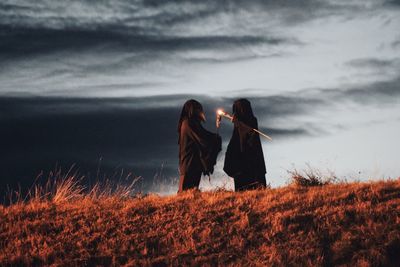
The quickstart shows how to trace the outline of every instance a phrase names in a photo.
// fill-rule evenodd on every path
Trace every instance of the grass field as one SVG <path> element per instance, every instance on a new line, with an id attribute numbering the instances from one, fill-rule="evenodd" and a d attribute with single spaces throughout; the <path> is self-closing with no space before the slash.
<path id="1" fill-rule="evenodd" d="M 20 201 L 9 206 L 0 206 L 0 266 L 15 265 L 91 266 L 95 265 L 160 266 L 198 265 L 283 266 L 400 266 L 400 179 L 384 181 L 357 183 L 341 183 L 318 186 L 308 186 L 290 185 L 282 188 L 259 190 L 237 193 L 224 191 L 204 192 L 193 191 L 178 195 L 163 197 L 153 195 L 132 197 L 123 189 L 108 193 L 97 189 L 85 194 L 82 188 L 70 180 L 61 185 L 50 194 L 36 193 L 30 200 Z"/>

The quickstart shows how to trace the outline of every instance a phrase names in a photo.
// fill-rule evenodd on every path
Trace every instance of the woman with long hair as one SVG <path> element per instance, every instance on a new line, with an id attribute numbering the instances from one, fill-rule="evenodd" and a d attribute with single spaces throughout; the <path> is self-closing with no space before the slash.
<path id="1" fill-rule="evenodd" d="M 232 136 L 227 149 L 225 157 L 224 170 L 228 175 L 234 179 L 235 191 L 240 191 L 250 189 L 262 188 L 266 187 L 266 182 L 265 177 L 266 171 L 264 158 L 260 138 L 258 134 L 252 129 L 258 129 L 258 123 L 256 118 L 253 113 L 250 101 L 246 99 L 239 99 L 234 102 L 233 107 L 233 118 L 234 128 Z"/>
<path id="2" fill-rule="evenodd" d="M 180 180 L 178 193 L 189 189 L 198 189 L 200 183 L 201 175 L 208 175 L 212 174 L 216 163 L 217 156 L 221 149 L 221 139 L 219 135 L 210 132 L 203 128 L 201 123 L 205 121 L 205 116 L 202 105 L 198 101 L 191 99 L 184 103 L 178 125 L 179 162 Z"/>

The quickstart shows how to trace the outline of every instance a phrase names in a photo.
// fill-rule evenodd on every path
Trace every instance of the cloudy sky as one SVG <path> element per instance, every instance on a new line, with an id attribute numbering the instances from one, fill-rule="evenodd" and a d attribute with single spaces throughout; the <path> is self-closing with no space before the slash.
<path id="1" fill-rule="evenodd" d="M 0 4 L 0 176 L 3 185 L 32 180 L 42 171 L 50 171 L 57 164 L 67 168 L 74 162 L 86 176 L 95 177 L 99 171 L 105 175 L 122 176 L 129 172 L 142 176 L 145 184 L 154 186 L 153 176 L 157 174 L 172 182 L 177 180 L 177 158 L 176 125 L 180 108 L 188 98 L 197 98 L 207 110 L 207 129 L 214 130 L 215 108 L 222 107 L 229 110 L 234 99 L 245 96 L 251 100 L 261 128 L 274 138 L 273 142 L 262 142 L 267 163 L 267 181 L 274 186 L 284 185 L 287 180 L 286 170 L 295 168 L 302 169 L 308 164 L 322 170 L 330 170 L 350 180 L 400 176 L 398 153 L 400 145 L 400 0 L 273 0 L 169 1 L 141 0 L 65 1 L 43 0 L 35 1 L 3 0 Z M 212 185 L 202 181 L 203 188 L 231 182 L 222 173 L 223 152 Z M 229 139 L 232 127 L 227 121 L 220 130 L 226 143 Z"/>

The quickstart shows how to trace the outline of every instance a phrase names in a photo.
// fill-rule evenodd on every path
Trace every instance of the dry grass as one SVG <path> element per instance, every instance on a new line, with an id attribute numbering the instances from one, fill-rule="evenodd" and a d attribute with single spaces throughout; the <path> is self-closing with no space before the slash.
<path id="1" fill-rule="evenodd" d="M 339 181 L 339 180 L 333 171 L 328 170 L 324 173 L 317 169 L 313 168 L 309 165 L 307 165 L 307 169 L 300 171 L 296 169 L 286 171 L 289 175 L 289 184 L 292 185 L 304 187 L 317 186 L 321 186 L 331 184 Z"/>
<path id="2" fill-rule="evenodd" d="M 237 193 L 221 190 L 217 192 L 189 192 L 175 196 L 163 197 L 155 195 L 131 197 L 128 188 L 105 191 L 98 186 L 88 192 L 67 177 L 66 181 L 48 192 L 37 193 L 35 197 L 18 202 L 10 206 L 0 206 L 0 265 L 44 265 L 67 266 L 119 265 L 136 266 L 190 265 L 289 266 L 323 266 L 342 265 L 365 266 L 400 266 L 400 179 L 365 183 L 347 183 L 308 187 L 290 185 L 286 187 Z"/>

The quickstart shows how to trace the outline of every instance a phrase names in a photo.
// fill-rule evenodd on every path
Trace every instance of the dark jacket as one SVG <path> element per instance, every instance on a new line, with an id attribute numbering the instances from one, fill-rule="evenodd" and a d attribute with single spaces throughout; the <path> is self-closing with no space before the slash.
<path id="1" fill-rule="evenodd" d="M 179 162 L 180 174 L 184 175 L 187 173 L 200 173 L 207 175 L 212 174 L 216 163 L 218 153 L 221 151 L 221 139 L 219 135 L 210 132 L 204 129 L 200 121 L 194 120 L 184 119 L 181 124 L 180 128 L 179 149 Z"/>
<path id="2" fill-rule="evenodd" d="M 229 144 L 227 150 L 225 158 L 224 170 L 229 176 L 234 178 L 235 191 L 238 191 L 262 187 L 266 187 L 266 182 L 265 177 L 266 171 L 263 153 L 259 134 L 252 129 L 258 129 L 258 123 L 253 113 L 250 101 L 243 98 L 235 101 L 232 108 L 233 110 L 233 116 L 234 130 Z"/>
<path id="3" fill-rule="evenodd" d="M 257 119 L 254 116 L 245 123 L 234 118 L 234 130 L 226 152 L 224 167 L 224 171 L 231 177 L 238 179 L 248 179 L 250 183 L 256 181 L 258 178 L 265 183 L 265 177 L 266 171 L 264 158 L 260 138 L 258 134 L 251 129 L 253 128 L 258 129 Z"/>

